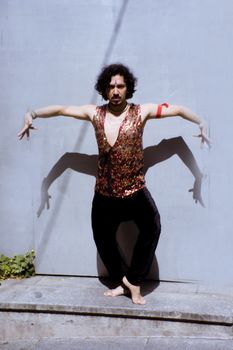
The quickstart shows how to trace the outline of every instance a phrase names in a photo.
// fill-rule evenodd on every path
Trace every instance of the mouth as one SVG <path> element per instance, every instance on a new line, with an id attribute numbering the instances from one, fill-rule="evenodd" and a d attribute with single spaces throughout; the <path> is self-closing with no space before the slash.
<path id="1" fill-rule="evenodd" d="M 113 97 L 111 100 L 111 102 L 115 103 L 119 103 L 121 100 L 121 98 L 119 97 Z"/>

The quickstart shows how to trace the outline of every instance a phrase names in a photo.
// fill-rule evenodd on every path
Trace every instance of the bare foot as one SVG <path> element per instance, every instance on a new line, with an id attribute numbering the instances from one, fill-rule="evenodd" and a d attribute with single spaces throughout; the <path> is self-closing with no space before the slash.
<path id="1" fill-rule="evenodd" d="M 138 304 L 143 305 L 146 303 L 145 300 L 142 296 L 140 292 L 140 286 L 137 286 L 133 285 L 128 281 L 126 277 L 123 277 L 123 282 L 126 287 L 130 290 L 132 301 L 134 304 Z"/>
<path id="2" fill-rule="evenodd" d="M 118 287 L 114 289 L 110 289 L 104 292 L 104 295 L 107 296 L 113 297 L 117 296 L 124 295 L 128 294 L 129 292 L 125 287 L 124 289 L 121 285 L 119 286 Z"/>

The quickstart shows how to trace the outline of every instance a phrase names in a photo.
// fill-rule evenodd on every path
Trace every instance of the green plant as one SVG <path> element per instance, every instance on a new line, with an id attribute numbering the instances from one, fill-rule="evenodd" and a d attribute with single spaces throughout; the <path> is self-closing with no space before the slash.
<path id="1" fill-rule="evenodd" d="M 35 275 L 35 268 L 34 264 L 35 254 L 34 250 L 31 251 L 23 255 L 16 255 L 12 258 L 10 258 L 6 256 L 1 254 L 0 257 L 0 279 L 15 278 L 26 278 Z"/>

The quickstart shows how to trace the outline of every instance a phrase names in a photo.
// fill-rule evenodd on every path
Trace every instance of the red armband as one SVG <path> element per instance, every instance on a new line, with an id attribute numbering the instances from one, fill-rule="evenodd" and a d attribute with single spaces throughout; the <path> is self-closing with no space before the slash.
<path id="1" fill-rule="evenodd" d="M 155 118 L 160 118 L 161 117 L 162 107 L 164 107 L 168 108 L 169 106 L 169 104 L 167 103 L 162 103 L 164 104 L 159 104 L 157 110 L 157 112 Z"/>

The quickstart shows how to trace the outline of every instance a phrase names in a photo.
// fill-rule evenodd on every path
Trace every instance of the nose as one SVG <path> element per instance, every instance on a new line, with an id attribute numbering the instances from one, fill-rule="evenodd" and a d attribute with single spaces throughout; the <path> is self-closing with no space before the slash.
<path id="1" fill-rule="evenodd" d="M 115 86 L 113 92 L 116 96 L 118 94 L 118 90 L 117 86 Z"/>

